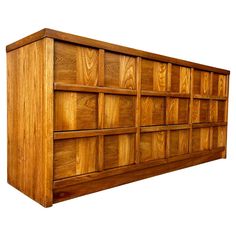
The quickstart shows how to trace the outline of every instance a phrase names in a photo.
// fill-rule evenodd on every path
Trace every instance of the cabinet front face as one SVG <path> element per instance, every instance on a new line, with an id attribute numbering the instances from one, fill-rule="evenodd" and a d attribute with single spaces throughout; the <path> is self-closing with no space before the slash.
<path id="1" fill-rule="evenodd" d="M 69 177 L 104 172 L 150 162 L 159 163 L 165 163 L 188 157 L 192 153 L 213 150 L 225 146 L 226 130 L 224 123 L 226 119 L 227 105 L 225 97 L 227 96 L 227 76 L 211 72 L 159 61 L 145 59 L 118 53 L 63 42 L 55 41 L 54 70 L 54 82 L 64 86 L 54 92 L 54 133 L 61 133 L 66 135 L 66 139 L 59 139 L 54 141 L 54 179 L 57 180 Z"/>
<path id="2" fill-rule="evenodd" d="M 79 45 L 55 41 L 54 50 L 54 85 L 60 85 L 59 89 L 55 89 L 54 96 L 54 133 L 60 137 L 54 140 L 53 176 L 55 182 L 65 181 L 76 178 L 85 178 L 92 176 L 96 177 L 122 173 L 133 170 L 139 166 L 166 165 L 192 157 L 193 162 L 198 161 L 198 155 L 209 153 L 225 148 L 226 144 L 227 120 L 227 93 L 228 76 L 203 70 L 147 59 Z"/>

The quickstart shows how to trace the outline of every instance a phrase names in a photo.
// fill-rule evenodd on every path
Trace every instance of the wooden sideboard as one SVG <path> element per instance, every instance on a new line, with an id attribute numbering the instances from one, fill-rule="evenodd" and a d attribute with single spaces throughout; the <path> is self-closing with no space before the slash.
<path id="1" fill-rule="evenodd" d="M 226 157 L 226 147 L 229 71 L 169 57 L 129 48 L 48 29 L 44 29 L 38 32 L 7 46 L 8 122 L 8 183 L 47 208 L 57 202 L 138 180 L 217 159 Z"/>

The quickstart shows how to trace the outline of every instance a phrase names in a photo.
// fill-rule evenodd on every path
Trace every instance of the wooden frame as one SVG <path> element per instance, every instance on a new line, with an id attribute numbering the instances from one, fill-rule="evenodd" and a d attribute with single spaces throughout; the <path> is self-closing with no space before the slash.
<path id="1" fill-rule="evenodd" d="M 15 187 L 45 207 L 51 206 L 53 203 L 134 181 L 202 163 L 226 157 L 226 149 L 228 98 L 229 71 L 200 64 L 133 49 L 48 29 L 44 29 L 38 32 L 7 46 L 8 80 L 8 183 Z"/>

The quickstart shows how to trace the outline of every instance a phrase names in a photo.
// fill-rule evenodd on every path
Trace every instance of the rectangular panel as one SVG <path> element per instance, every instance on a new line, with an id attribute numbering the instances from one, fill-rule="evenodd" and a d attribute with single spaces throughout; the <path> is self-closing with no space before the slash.
<path id="1" fill-rule="evenodd" d="M 142 90 L 157 91 L 161 92 L 166 91 L 167 68 L 167 63 L 163 63 L 149 60 L 142 59 L 141 64 L 141 88 Z"/>
<path id="2" fill-rule="evenodd" d="M 171 92 L 175 92 L 185 94 L 189 94 L 190 92 L 190 83 L 191 73 L 190 68 L 178 66 L 179 65 L 172 65 L 171 76 L 171 89 L 170 87 Z"/>
<path id="3" fill-rule="evenodd" d="M 217 96 L 223 96 L 223 97 L 227 96 L 227 77 L 226 75 L 216 74 L 218 73 L 213 73 L 212 86 L 212 95 Z"/>
<path id="4" fill-rule="evenodd" d="M 58 140 L 54 142 L 54 179 L 59 179 L 77 175 L 86 174 L 91 172 L 95 172 L 97 169 L 97 153 L 98 155 L 97 146 L 97 137 L 88 137 L 84 138 L 73 139 L 63 140 Z"/>
<path id="5" fill-rule="evenodd" d="M 104 137 L 104 169 L 108 169 L 122 166 L 129 165 L 134 163 L 135 155 L 135 135 L 133 134 L 123 134 L 121 135 L 109 135 Z"/>
<path id="6" fill-rule="evenodd" d="M 98 95 L 94 93 L 90 93 L 68 92 L 55 92 L 54 105 L 55 103 L 54 112 L 54 127 L 55 131 L 71 130 L 90 129 L 97 129 L 98 103 Z"/>
<path id="7" fill-rule="evenodd" d="M 185 154 L 189 152 L 189 130 L 185 129 L 187 130 L 176 130 L 170 131 L 169 144 L 169 148 L 170 148 L 169 152 L 170 156 L 181 155 L 181 154 Z"/>
<path id="8" fill-rule="evenodd" d="M 201 99 L 195 99 L 193 100 L 192 117 L 192 122 L 195 123 L 200 123 L 209 122 L 210 120 L 210 102 L 209 100 Z"/>
<path id="9" fill-rule="evenodd" d="M 210 128 L 194 128 L 192 132 L 192 151 L 194 152 L 208 150 L 210 149 Z"/>
<path id="10" fill-rule="evenodd" d="M 160 132 L 142 133 L 140 139 L 140 161 L 143 162 L 149 161 L 152 160 L 161 159 L 165 158 L 166 138 L 166 131 L 162 131 Z"/>
<path id="11" fill-rule="evenodd" d="M 128 127 L 135 126 L 135 97 L 131 96 L 111 95 L 105 95 L 105 107 L 104 128 Z"/>
<path id="12" fill-rule="evenodd" d="M 224 122 L 225 120 L 225 110 L 226 102 L 224 101 L 218 101 L 218 122 Z"/>
<path id="13" fill-rule="evenodd" d="M 210 73 L 208 72 L 198 70 L 194 70 L 193 86 L 193 90 L 194 94 L 201 95 L 206 95 L 206 96 L 210 95 Z"/>
<path id="14" fill-rule="evenodd" d="M 152 97 L 142 96 L 141 99 L 141 126 L 156 125 L 163 125 L 165 122 L 165 98 L 159 97 Z"/>
<path id="15" fill-rule="evenodd" d="M 104 77 L 104 85 L 108 87 L 114 87 L 126 89 L 136 89 L 136 76 L 135 78 L 136 69 L 135 58 L 133 57 L 123 55 L 119 54 L 109 53 L 111 52 L 106 52 L 104 61 L 105 60 L 104 64 L 105 68 Z"/>
<path id="16" fill-rule="evenodd" d="M 210 102 L 210 121 L 213 122 L 218 122 L 218 101 L 214 100 L 213 100 L 211 101 Z"/>
<path id="17" fill-rule="evenodd" d="M 96 86 L 98 81 L 98 50 L 87 47 L 84 47 L 68 43 L 60 42 L 55 41 L 55 49 L 54 64 L 55 78 L 55 82 L 60 82 L 72 84 L 88 85 L 92 86 Z"/>
<path id="18" fill-rule="evenodd" d="M 167 105 L 167 116 L 168 124 L 183 124 L 188 123 L 189 113 L 189 99 L 175 98 L 169 98 Z"/>

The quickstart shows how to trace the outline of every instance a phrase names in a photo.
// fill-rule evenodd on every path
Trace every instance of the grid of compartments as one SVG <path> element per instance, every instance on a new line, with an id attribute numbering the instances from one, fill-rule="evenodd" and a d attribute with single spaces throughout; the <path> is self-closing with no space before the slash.
<path id="1" fill-rule="evenodd" d="M 149 163 L 161 164 L 185 158 L 193 152 L 205 151 L 220 148 L 225 146 L 226 135 L 227 87 L 228 80 L 227 76 L 198 70 L 192 68 L 131 56 L 115 53 L 108 51 L 55 41 L 54 90 L 54 180 L 97 172 L 107 171 L 113 169 L 128 168 L 133 165 Z"/>
<path id="2" fill-rule="evenodd" d="M 227 95 L 228 80 L 227 76 L 211 72 L 196 70 L 194 70 L 193 77 L 193 102 L 192 121 L 193 125 L 192 136 L 192 152 L 206 151 L 224 147 L 226 146 L 227 118 Z"/>

